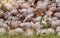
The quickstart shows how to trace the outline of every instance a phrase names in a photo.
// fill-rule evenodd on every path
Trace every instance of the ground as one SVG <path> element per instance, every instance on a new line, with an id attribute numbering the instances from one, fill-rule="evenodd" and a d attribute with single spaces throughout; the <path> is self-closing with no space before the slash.
<path id="1" fill-rule="evenodd" d="M 60 36 L 55 35 L 51 35 L 43 36 L 36 36 L 36 35 L 28 37 L 24 35 L 12 36 L 4 35 L 0 35 L 0 38 L 60 38 Z"/>

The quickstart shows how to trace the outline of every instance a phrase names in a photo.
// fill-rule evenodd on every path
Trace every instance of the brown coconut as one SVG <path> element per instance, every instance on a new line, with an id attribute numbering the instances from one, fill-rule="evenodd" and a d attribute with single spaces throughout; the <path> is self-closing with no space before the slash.
<path id="1" fill-rule="evenodd" d="M 38 16 L 44 16 L 44 11 L 42 9 L 38 8 L 35 12 L 35 15 Z"/>
<path id="2" fill-rule="evenodd" d="M 12 21 L 10 27 L 12 29 L 18 28 L 19 26 L 19 22 L 17 21 Z"/>

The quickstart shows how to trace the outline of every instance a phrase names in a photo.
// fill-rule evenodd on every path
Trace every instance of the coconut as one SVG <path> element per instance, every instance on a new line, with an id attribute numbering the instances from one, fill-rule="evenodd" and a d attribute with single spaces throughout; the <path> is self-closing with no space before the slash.
<path id="1" fill-rule="evenodd" d="M 25 23 L 20 23 L 19 25 L 20 27 L 24 27 L 25 25 Z"/>
<path id="2" fill-rule="evenodd" d="M 41 16 L 39 16 L 35 18 L 32 18 L 33 22 L 40 22 Z"/>
<path id="3" fill-rule="evenodd" d="M 49 35 L 49 31 L 47 29 L 43 29 L 41 32 L 41 35 L 45 36 L 43 35 Z"/>
<path id="4" fill-rule="evenodd" d="M 32 27 L 30 26 L 32 26 L 30 22 L 24 22 L 26 23 L 21 23 L 20 26 L 21 27 L 24 29 L 28 29 Z"/>
<path id="5" fill-rule="evenodd" d="M 15 16 L 19 18 L 19 19 L 23 18 L 23 15 L 22 14 L 18 14 Z"/>
<path id="6" fill-rule="evenodd" d="M 9 18 L 8 16 L 8 20 L 11 21 L 18 21 L 20 19 L 17 17 L 10 16 Z"/>
<path id="7" fill-rule="evenodd" d="M 8 20 L 7 19 L 11 16 L 11 13 L 9 12 L 5 12 L 4 15 L 4 19 Z"/>
<path id="8" fill-rule="evenodd" d="M 57 12 L 53 15 L 55 16 L 59 18 L 60 18 L 60 12 Z"/>
<path id="9" fill-rule="evenodd" d="M 13 6 L 16 10 L 17 9 L 21 6 L 17 3 L 14 3 Z"/>
<path id="10" fill-rule="evenodd" d="M 44 11 L 42 9 L 38 8 L 39 9 L 35 10 L 35 15 L 38 16 L 43 16 L 44 15 Z"/>
<path id="11" fill-rule="evenodd" d="M 40 28 L 40 22 L 36 22 L 32 27 L 35 29 Z"/>
<path id="12" fill-rule="evenodd" d="M 44 25 L 46 25 L 46 21 L 43 20 L 42 23 L 42 25 L 46 26 Z"/>
<path id="13" fill-rule="evenodd" d="M 4 10 L 9 10 L 13 9 L 13 7 L 10 3 L 6 3 L 2 6 L 6 9 Z"/>
<path id="14" fill-rule="evenodd" d="M 10 30 L 8 34 L 11 36 L 17 35 L 18 34 L 14 31 L 16 30 Z"/>
<path id="15" fill-rule="evenodd" d="M 53 17 L 52 20 L 53 21 L 55 21 L 59 19 L 57 17 Z"/>
<path id="16" fill-rule="evenodd" d="M 26 2 L 21 5 L 23 6 L 19 6 L 23 9 L 26 8 L 30 8 L 29 2 Z"/>
<path id="17" fill-rule="evenodd" d="M 22 34 L 23 33 L 23 29 L 21 28 L 16 28 L 15 31 L 17 34 Z"/>
<path id="18" fill-rule="evenodd" d="M 26 16 L 32 14 L 34 10 L 34 8 L 29 8 L 27 9 L 23 9 L 19 12 L 23 12 L 23 15 Z"/>
<path id="19" fill-rule="evenodd" d="M 57 21 L 52 21 L 51 23 L 51 27 L 55 29 L 56 27 L 60 25 L 60 23 L 57 19 Z"/>
<path id="20" fill-rule="evenodd" d="M 45 12 L 45 13 L 48 17 L 52 17 L 53 13 L 53 12 L 49 10 L 50 11 Z"/>
<path id="21" fill-rule="evenodd" d="M 12 21 L 10 27 L 10 28 L 14 29 L 19 27 L 19 22 L 17 21 Z"/>
<path id="22" fill-rule="evenodd" d="M 44 15 L 43 18 L 45 20 L 45 22 L 48 17 L 48 15 Z"/>
<path id="23" fill-rule="evenodd" d="M 30 21 L 33 16 L 35 15 L 33 13 L 27 16 L 26 17 L 23 21 L 23 22 Z"/>
<path id="24" fill-rule="evenodd" d="M 41 29 L 39 28 L 37 29 L 36 30 L 36 35 L 40 35 L 41 33 Z"/>
<path id="25" fill-rule="evenodd" d="M 51 28 L 48 28 L 49 33 L 51 34 L 55 34 L 55 30 Z"/>
<path id="26" fill-rule="evenodd" d="M 26 30 L 24 34 L 27 36 L 32 36 L 33 35 L 33 31 L 29 29 L 27 30 Z"/>
<path id="27" fill-rule="evenodd" d="M 55 12 L 56 11 L 56 7 L 50 7 L 49 9 L 50 11 Z"/>
<path id="28" fill-rule="evenodd" d="M 50 7 L 56 7 L 57 4 L 53 2 L 52 2 Z"/>
<path id="29" fill-rule="evenodd" d="M 60 32 L 60 27 L 59 25 L 56 29 L 56 32 Z"/>
<path id="30" fill-rule="evenodd" d="M 17 15 L 18 11 L 16 9 L 12 9 L 14 10 L 11 10 L 11 14 L 13 15 Z"/>
<path id="31" fill-rule="evenodd" d="M 39 8 L 43 9 L 44 10 L 48 9 L 47 8 L 48 2 L 46 2 L 38 1 L 37 4 L 36 9 Z"/>
<path id="32" fill-rule="evenodd" d="M 8 25 L 5 23 L 0 22 L 0 27 L 3 28 L 7 29 Z"/>

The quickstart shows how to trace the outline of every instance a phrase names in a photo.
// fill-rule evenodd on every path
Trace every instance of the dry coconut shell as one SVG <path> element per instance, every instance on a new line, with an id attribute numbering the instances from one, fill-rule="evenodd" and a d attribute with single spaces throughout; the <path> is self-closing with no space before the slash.
<path id="1" fill-rule="evenodd" d="M 35 15 L 38 16 L 43 16 L 44 15 L 44 11 L 42 9 L 38 8 L 35 12 Z"/>
<path id="2" fill-rule="evenodd" d="M 19 26 L 19 22 L 18 21 L 15 21 L 11 22 L 10 28 L 13 29 L 20 27 Z"/>

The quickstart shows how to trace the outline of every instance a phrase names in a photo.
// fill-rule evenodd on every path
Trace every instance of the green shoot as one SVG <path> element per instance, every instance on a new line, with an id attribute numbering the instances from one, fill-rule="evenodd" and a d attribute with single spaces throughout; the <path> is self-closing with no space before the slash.
<path id="1" fill-rule="evenodd" d="M 42 22 L 43 18 L 41 16 L 40 21 L 40 25 Z"/>
<path id="2" fill-rule="evenodd" d="M 50 23 L 48 22 L 47 21 L 46 28 L 47 29 L 49 27 Z"/>

